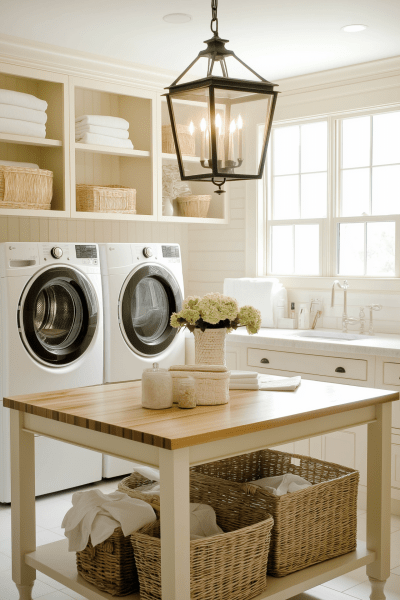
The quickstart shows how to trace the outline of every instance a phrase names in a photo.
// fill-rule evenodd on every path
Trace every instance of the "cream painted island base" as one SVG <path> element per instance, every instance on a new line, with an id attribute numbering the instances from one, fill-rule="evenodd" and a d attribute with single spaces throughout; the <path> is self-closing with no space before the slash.
<path id="1" fill-rule="evenodd" d="M 341 575 L 365 565 L 371 582 L 371 600 L 384 600 L 384 584 L 390 573 L 390 459 L 391 402 L 399 399 L 399 393 L 367 388 L 304 380 L 297 392 L 231 391 L 230 403 L 222 406 L 198 407 L 192 411 L 182 411 L 176 406 L 166 410 L 152 411 L 141 408 L 141 382 L 129 382 L 3 399 L 4 405 L 11 409 L 12 483 L 12 575 L 20 594 L 20 600 L 32 600 L 32 589 L 37 569 L 90 600 L 111 599 L 111 595 L 100 591 L 79 576 L 76 569 L 75 554 L 67 552 L 67 541 L 61 541 L 36 548 L 35 529 L 35 490 L 34 433 L 39 434 L 119 457 L 159 468 L 163 501 L 161 505 L 161 554 L 162 600 L 190 600 L 189 473 L 190 466 L 368 423 L 367 542 L 359 542 L 355 551 L 307 568 L 282 578 L 267 578 L 267 588 L 256 599 L 284 600 Z M 140 600 L 140 594 L 133 594 L 125 598 Z"/>

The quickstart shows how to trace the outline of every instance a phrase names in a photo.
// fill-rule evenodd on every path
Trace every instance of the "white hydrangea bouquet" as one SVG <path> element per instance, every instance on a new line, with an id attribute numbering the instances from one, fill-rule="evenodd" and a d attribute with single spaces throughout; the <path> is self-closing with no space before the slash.
<path id="1" fill-rule="evenodd" d="M 240 327 L 246 327 L 249 334 L 255 334 L 259 331 L 261 324 L 261 312 L 251 306 L 244 306 L 239 309 L 237 302 L 234 298 L 217 293 L 209 293 L 202 297 L 192 296 L 184 300 L 182 310 L 171 315 L 170 325 L 175 328 L 186 328 L 195 335 L 195 342 L 196 364 L 225 364 L 225 342 L 226 334 Z"/>

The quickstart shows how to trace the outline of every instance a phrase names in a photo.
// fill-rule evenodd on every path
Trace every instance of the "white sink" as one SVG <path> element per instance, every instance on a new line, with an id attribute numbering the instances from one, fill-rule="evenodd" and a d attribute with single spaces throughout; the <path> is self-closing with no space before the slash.
<path id="1" fill-rule="evenodd" d="M 345 333 L 338 331 L 323 331 L 306 330 L 293 334 L 298 337 L 317 338 L 326 339 L 347 341 L 358 340 L 362 340 L 371 337 L 367 335 L 362 335 L 354 333 Z"/>

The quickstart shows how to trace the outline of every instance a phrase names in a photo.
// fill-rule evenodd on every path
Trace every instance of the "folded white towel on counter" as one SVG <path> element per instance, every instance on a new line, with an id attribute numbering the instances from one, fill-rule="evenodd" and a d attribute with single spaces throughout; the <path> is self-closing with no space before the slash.
<path id="1" fill-rule="evenodd" d="M 122 118 L 116 117 L 97 115 L 81 115 L 83 116 L 76 117 L 75 120 L 76 125 L 93 125 L 113 128 L 127 130 L 129 129 L 129 122 Z"/>
<path id="2" fill-rule="evenodd" d="M 48 106 L 47 102 L 29 94 L 18 92 L 11 90 L 4 89 L 0 89 L 0 103 L 23 107 L 39 111 L 46 111 Z"/>
<path id="3" fill-rule="evenodd" d="M 81 136 L 85 133 L 90 133 L 102 135 L 116 138 L 125 139 L 129 139 L 129 131 L 121 129 L 92 125 L 86 125 L 80 126 L 76 126 L 75 134 L 76 138 Z"/>
<path id="4" fill-rule="evenodd" d="M 66 514 L 61 525 L 65 530 L 65 535 L 69 541 L 69 551 L 80 551 L 86 548 L 89 536 L 94 547 L 110 537 L 117 527 L 121 527 L 124 536 L 129 535 L 143 526 L 156 520 L 156 515 L 152 507 L 144 501 L 130 497 L 126 494 L 117 491 L 111 494 L 107 495 L 96 489 L 90 491 L 74 493 L 72 497 L 72 507 Z"/>
<path id="5" fill-rule="evenodd" d="M 247 382 L 239 382 L 234 380 L 229 382 L 229 389 L 232 390 L 258 390 L 259 388 L 259 382 L 257 381 L 253 383 L 254 382 L 245 383 Z"/>
<path id="6" fill-rule="evenodd" d="M 13 119 L 31 122 L 41 124 L 45 124 L 47 120 L 47 116 L 46 112 L 7 104 L 0 104 L 0 117 Z"/>
<path id="7" fill-rule="evenodd" d="M 128 149 L 133 149 L 133 145 L 130 139 L 123 139 L 106 136 L 96 134 L 88 133 L 84 133 L 77 141 L 80 143 L 99 145 L 105 146 L 125 148 Z"/>
<path id="8" fill-rule="evenodd" d="M 256 372 L 249 371 L 231 370 L 230 373 L 230 378 L 233 379 L 237 380 L 248 379 L 257 379 L 258 377 L 258 373 Z"/>
<path id="9" fill-rule="evenodd" d="M 312 486 L 312 484 L 300 476 L 290 473 L 288 473 L 283 475 L 265 478 L 250 482 L 253 484 L 263 488 L 277 496 L 281 496 L 290 493 L 298 491 Z"/>
<path id="10" fill-rule="evenodd" d="M 6 161 L 0 160 L 0 165 L 14 167 L 22 167 L 26 168 L 39 169 L 39 166 L 35 164 L 31 163 L 18 162 L 10 161 Z"/>
<path id="11" fill-rule="evenodd" d="M 35 137 L 46 138 L 46 129 L 45 125 L 31 122 L 13 119 L 5 118 L 0 118 L 0 132 L 8 134 L 28 136 Z"/>
<path id="12" fill-rule="evenodd" d="M 262 320 L 261 327 L 274 327 L 274 294 L 280 285 L 278 279 L 274 278 L 228 278 L 224 280 L 223 293 L 236 299 L 240 307 L 250 304 L 261 312 Z"/>
<path id="13" fill-rule="evenodd" d="M 234 390 L 243 390 L 241 389 L 268 391 L 295 391 L 299 386 L 301 382 L 301 376 L 297 376 L 288 378 L 271 375 L 257 374 L 256 372 L 257 378 L 231 378 L 229 382 L 229 389 Z"/>

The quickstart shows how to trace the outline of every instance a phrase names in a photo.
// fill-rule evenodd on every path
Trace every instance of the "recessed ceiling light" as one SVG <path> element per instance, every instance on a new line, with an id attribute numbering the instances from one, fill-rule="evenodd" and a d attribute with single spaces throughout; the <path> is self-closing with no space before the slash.
<path id="1" fill-rule="evenodd" d="M 164 15 L 163 20 L 169 23 L 179 24 L 181 23 L 185 23 L 191 21 L 192 17 L 190 15 L 182 13 L 171 13 L 173 14 Z"/>
<path id="2" fill-rule="evenodd" d="M 353 25 L 348 25 L 341 28 L 341 30 L 347 33 L 353 33 L 362 31 L 366 29 L 367 27 L 366 25 L 360 24 L 351 24 Z"/>

